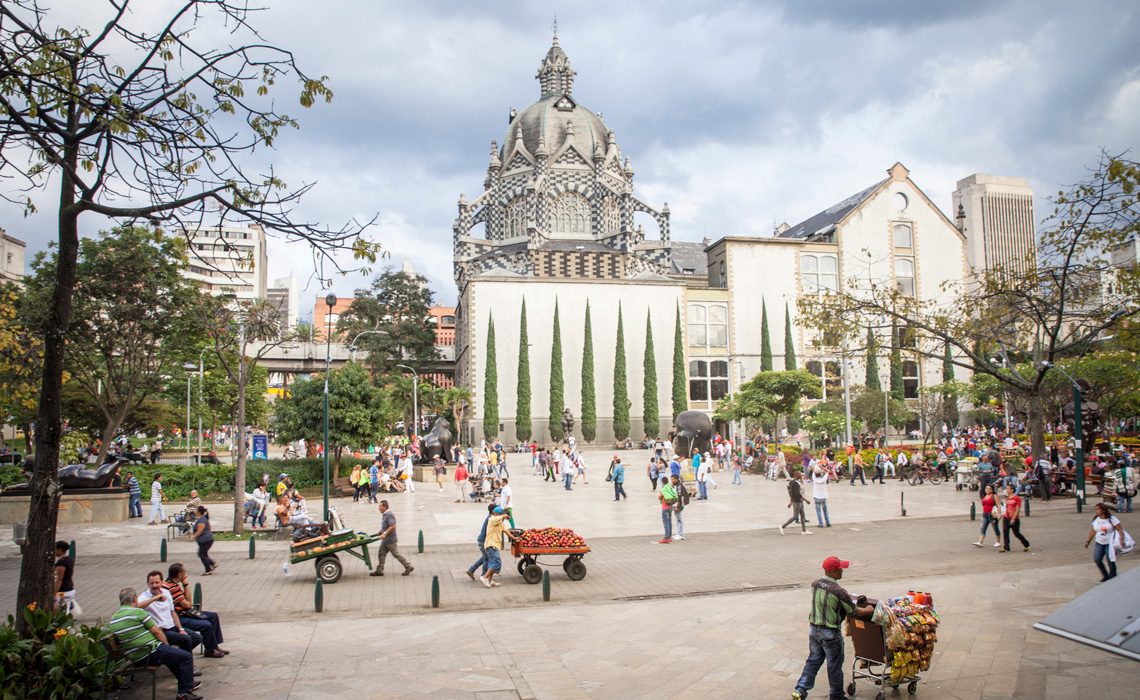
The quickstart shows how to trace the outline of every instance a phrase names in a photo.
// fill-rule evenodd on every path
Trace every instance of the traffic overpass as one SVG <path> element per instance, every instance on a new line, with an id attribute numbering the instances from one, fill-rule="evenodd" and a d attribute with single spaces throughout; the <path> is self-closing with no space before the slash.
<path id="1" fill-rule="evenodd" d="M 322 342 L 289 342 L 265 349 L 266 343 L 250 341 L 247 345 L 247 358 L 265 352 L 257 364 L 267 369 L 269 385 L 287 387 L 299 376 L 320 375 L 326 368 L 326 344 Z M 418 370 L 422 381 L 436 374 L 454 380 L 455 359 L 453 346 L 437 346 L 438 360 L 423 364 Z M 368 353 L 351 351 L 348 344 L 335 342 L 328 345 L 328 356 L 332 368 L 337 369 L 354 360 L 365 361 Z"/>

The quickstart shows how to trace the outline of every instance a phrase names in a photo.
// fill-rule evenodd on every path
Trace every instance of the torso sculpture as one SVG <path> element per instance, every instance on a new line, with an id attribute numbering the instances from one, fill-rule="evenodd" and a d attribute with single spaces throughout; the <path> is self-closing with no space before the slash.
<path id="1" fill-rule="evenodd" d="M 569 407 L 565 407 L 562 416 L 562 425 L 564 433 L 567 437 L 572 435 L 575 422 L 574 421 L 573 415 Z"/>

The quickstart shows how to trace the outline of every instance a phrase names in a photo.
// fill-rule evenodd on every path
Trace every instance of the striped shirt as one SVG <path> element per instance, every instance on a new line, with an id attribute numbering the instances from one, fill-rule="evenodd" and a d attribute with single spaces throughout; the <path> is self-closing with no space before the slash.
<path id="1" fill-rule="evenodd" d="M 841 621 L 856 610 L 848 592 L 833 578 L 826 576 L 813 582 L 812 587 L 812 607 L 809 616 L 809 624 L 832 629 L 839 629 Z"/>
<path id="2" fill-rule="evenodd" d="M 142 609 L 128 605 L 122 607 L 113 614 L 108 624 L 108 629 L 114 636 L 126 659 L 133 663 L 140 661 L 148 656 L 157 649 L 160 643 L 150 630 L 155 626 L 154 620 Z"/>

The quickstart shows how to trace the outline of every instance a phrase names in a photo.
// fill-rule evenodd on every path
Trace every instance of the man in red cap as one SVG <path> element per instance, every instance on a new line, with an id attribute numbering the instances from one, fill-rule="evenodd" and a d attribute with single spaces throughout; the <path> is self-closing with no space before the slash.
<path id="1" fill-rule="evenodd" d="M 839 626 L 845 617 L 853 615 L 869 618 L 874 608 L 868 605 L 857 606 L 849 594 L 838 582 L 842 578 L 843 570 L 849 567 L 850 562 L 829 555 L 822 563 L 825 576 L 812 583 L 812 604 L 809 616 L 809 656 L 791 697 L 795 700 L 806 699 L 810 690 L 814 687 L 815 679 L 821 667 L 826 660 L 830 690 L 829 700 L 845 700 L 843 669 L 845 641 Z"/>

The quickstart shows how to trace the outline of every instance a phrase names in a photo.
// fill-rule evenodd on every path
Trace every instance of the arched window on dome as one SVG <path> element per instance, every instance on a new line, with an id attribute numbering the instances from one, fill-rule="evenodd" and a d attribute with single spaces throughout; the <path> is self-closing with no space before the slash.
<path id="1" fill-rule="evenodd" d="M 558 233 L 590 233 L 590 206 L 586 198 L 576 193 L 568 192 L 560 195 L 555 199 L 551 208 L 551 231 Z"/>
<path id="2" fill-rule="evenodd" d="M 524 196 L 518 196 L 509 202 L 506 209 L 506 230 L 508 238 L 526 237 L 527 232 L 526 202 Z"/>
<path id="3" fill-rule="evenodd" d="M 620 221 L 620 206 L 616 198 L 611 196 L 604 198 L 602 208 L 602 228 L 607 233 L 619 231 L 621 226 Z"/>

